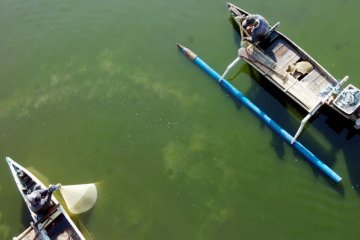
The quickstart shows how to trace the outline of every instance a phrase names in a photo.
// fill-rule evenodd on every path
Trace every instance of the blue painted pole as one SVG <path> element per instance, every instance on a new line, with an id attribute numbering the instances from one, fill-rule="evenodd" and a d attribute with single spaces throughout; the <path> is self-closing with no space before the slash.
<path id="1" fill-rule="evenodd" d="M 186 56 L 211 77 L 243 104 L 250 110 L 267 125 L 281 137 L 291 146 L 292 146 L 297 150 L 304 156 L 316 167 L 323 173 L 336 183 L 338 183 L 343 179 L 338 175 L 298 141 L 296 141 L 292 144 L 293 137 L 275 122 L 253 103 L 237 89 L 230 83 L 226 80 L 221 78 L 221 76 L 213 69 L 197 56 L 197 55 L 187 48 L 179 44 L 176 44 L 181 51 Z"/>

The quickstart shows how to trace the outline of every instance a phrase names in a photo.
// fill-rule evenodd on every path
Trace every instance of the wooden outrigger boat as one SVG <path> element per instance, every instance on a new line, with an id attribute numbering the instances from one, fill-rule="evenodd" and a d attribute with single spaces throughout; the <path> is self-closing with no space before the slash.
<path id="1" fill-rule="evenodd" d="M 16 240 L 25 239 L 38 239 L 45 240 L 62 239 L 85 240 L 85 238 L 70 217 L 59 203 L 53 195 L 51 199 L 51 206 L 45 213 L 37 214 L 30 209 L 30 204 L 25 195 L 35 189 L 33 188 L 37 185 L 44 189 L 47 187 L 37 178 L 33 174 L 10 158 L 8 156 L 6 160 L 10 168 L 12 175 L 19 190 L 30 212 L 34 222 L 31 222 L 31 226 L 23 232 L 19 237 L 12 238 Z"/>
<path id="2" fill-rule="evenodd" d="M 327 105 L 346 118 L 354 122 L 354 128 L 360 129 L 360 90 L 356 87 L 350 84 L 345 87 L 342 85 L 347 81 L 348 75 L 339 81 L 334 77 L 308 54 L 291 40 L 275 29 L 279 23 L 276 23 L 270 30 L 266 38 L 262 41 L 257 43 L 253 43 L 242 41 L 241 47 L 238 52 L 238 56 L 227 68 L 222 77 L 224 77 L 235 64 L 241 59 L 245 60 L 248 64 L 256 70 L 304 109 L 308 114 L 302 121 L 300 126 L 292 141 L 293 143 L 301 132 L 306 123 L 319 109 L 322 105 Z M 235 22 L 239 27 L 242 40 L 246 36 L 247 32 L 242 26 L 240 18 L 250 14 L 231 3 L 227 3 L 228 9 Z M 307 66 L 307 71 L 301 71 L 301 64 Z"/>
<path id="3" fill-rule="evenodd" d="M 178 43 L 177 46 L 182 53 L 191 61 L 196 65 L 208 75 L 217 82 L 229 93 L 234 97 L 246 107 L 266 125 L 270 128 L 277 134 L 286 142 L 290 144 L 291 143 L 294 148 L 305 157 L 316 167 L 323 173 L 336 183 L 338 183 L 343 179 L 338 175 L 312 153 L 304 146 L 299 142 L 295 140 L 292 144 L 291 142 L 293 137 L 289 134 L 280 126 L 274 121 L 264 112 L 253 103 L 240 91 L 236 88 L 228 81 L 221 76 L 211 67 L 198 56 L 193 52 L 189 49 L 185 47 Z"/>

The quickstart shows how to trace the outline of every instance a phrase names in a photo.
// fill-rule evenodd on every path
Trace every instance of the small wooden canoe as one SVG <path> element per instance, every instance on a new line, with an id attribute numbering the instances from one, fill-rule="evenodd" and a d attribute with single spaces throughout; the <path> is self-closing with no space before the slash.
<path id="1" fill-rule="evenodd" d="M 321 106 L 326 104 L 342 115 L 346 118 L 351 120 L 355 123 L 354 128 L 360 128 L 360 90 L 351 84 L 344 88 L 342 84 L 348 79 L 347 75 L 343 80 L 339 81 L 302 49 L 286 36 L 276 30 L 277 24 L 271 28 L 266 38 L 262 42 L 254 43 L 246 42 L 240 49 L 238 53 L 239 57 L 243 59 L 256 70 L 293 100 L 306 111 L 310 114 L 303 120 L 304 124 Z M 227 7 L 233 19 L 240 29 L 242 39 L 247 32 L 242 28 L 240 17 L 249 15 L 249 13 L 231 3 L 227 3 Z"/>
<path id="2" fill-rule="evenodd" d="M 51 199 L 51 206 L 45 213 L 39 214 L 33 212 L 30 208 L 30 204 L 25 195 L 37 185 L 44 189 L 47 187 L 29 171 L 7 156 L 6 160 L 10 168 L 12 175 L 19 190 L 30 212 L 34 222 L 31 222 L 31 226 L 20 235 L 13 239 L 40 239 L 42 240 L 63 239 L 84 240 L 85 238 L 70 217 L 59 203 L 53 195 Z"/>

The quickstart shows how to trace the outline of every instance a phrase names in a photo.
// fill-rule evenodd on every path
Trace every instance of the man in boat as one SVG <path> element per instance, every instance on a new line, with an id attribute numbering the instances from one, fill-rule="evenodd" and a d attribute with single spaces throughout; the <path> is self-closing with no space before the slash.
<path id="1" fill-rule="evenodd" d="M 61 187 L 61 183 L 56 185 L 50 185 L 48 189 L 43 189 L 38 185 L 35 186 L 33 191 L 27 194 L 26 197 L 30 204 L 30 209 L 35 213 L 42 213 L 46 211 L 50 206 L 51 201 L 52 193 L 57 190 Z"/>
<path id="2" fill-rule="evenodd" d="M 243 36 L 243 40 L 245 40 L 253 43 L 257 43 L 263 40 L 268 36 L 270 28 L 270 26 L 266 19 L 263 16 L 255 14 L 257 15 L 250 15 L 238 17 L 243 29 L 246 31 L 245 36 Z"/>

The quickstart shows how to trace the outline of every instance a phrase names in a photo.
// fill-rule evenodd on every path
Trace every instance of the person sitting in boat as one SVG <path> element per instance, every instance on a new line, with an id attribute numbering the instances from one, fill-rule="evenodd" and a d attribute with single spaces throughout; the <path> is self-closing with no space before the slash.
<path id="1" fill-rule="evenodd" d="M 35 186 L 33 191 L 32 191 L 26 195 L 26 197 L 30 204 L 30 209 L 35 213 L 41 213 L 46 211 L 50 206 L 51 201 L 52 193 L 57 190 L 61 187 L 61 183 L 56 185 L 50 185 L 48 189 L 43 189 L 38 185 Z"/>
<path id="2" fill-rule="evenodd" d="M 268 36 L 270 28 L 270 26 L 266 19 L 263 16 L 255 14 L 256 15 L 249 15 L 240 17 L 240 22 L 243 28 L 246 32 L 247 34 L 243 38 L 243 40 L 249 41 L 253 43 L 257 43 L 263 40 Z"/>

